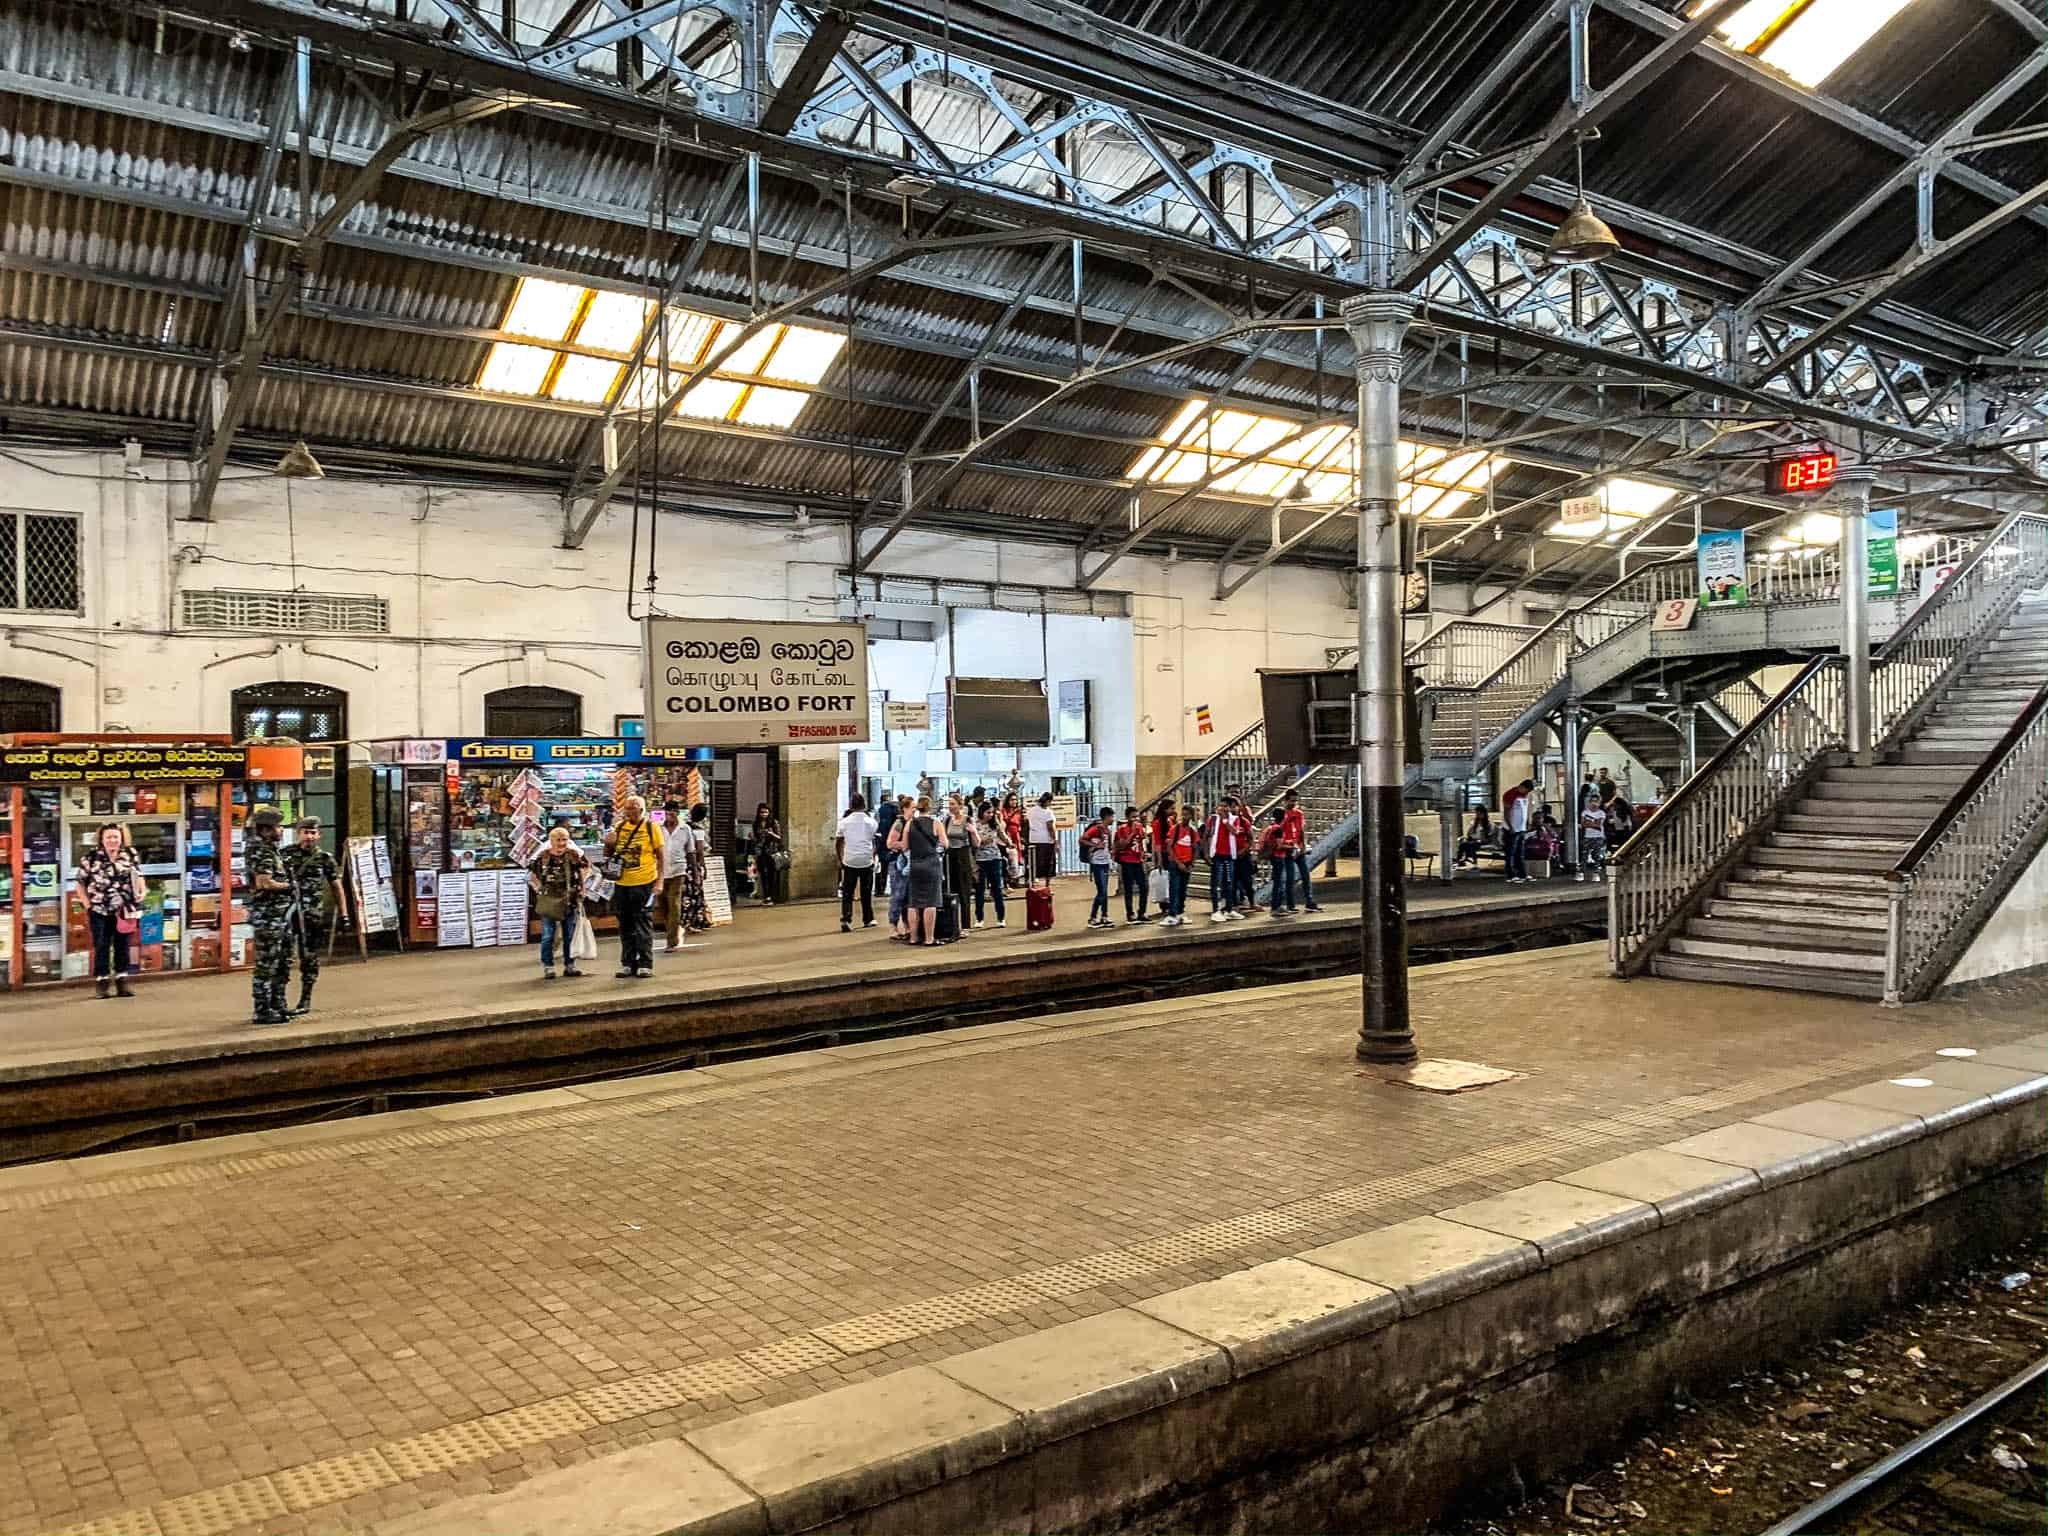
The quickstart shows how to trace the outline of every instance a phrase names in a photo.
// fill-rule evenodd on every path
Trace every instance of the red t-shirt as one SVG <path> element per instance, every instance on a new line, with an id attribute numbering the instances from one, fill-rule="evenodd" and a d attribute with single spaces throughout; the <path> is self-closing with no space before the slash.
<path id="1" fill-rule="evenodd" d="M 1305 848 L 1306 840 L 1305 813 L 1298 805 L 1284 810 L 1281 825 L 1281 841 L 1287 852 L 1299 852 Z"/>
<path id="2" fill-rule="evenodd" d="M 1262 835 L 1258 850 L 1260 855 L 1269 859 L 1280 857 L 1282 853 L 1283 829 L 1279 824 L 1269 825 Z"/>
<path id="3" fill-rule="evenodd" d="M 1176 823 L 1171 827 L 1164 845 L 1171 860 L 1182 867 L 1191 866 L 1195 859 L 1199 842 L 1198 830 L 1191 824 Z"/>
<path id="4" fill-rule="evenodd" d="M 1203 832 L 1203 842 L 1211 857 L 1235 857 L 1240 847 L 1239 824 L 1237 818 L 1224 816 L 1219 813 L 1209 816 Z"/>
<path id="5" fill-rule="evenodd" d="M 1147 833 L 1142 824 L 1126 822 L 1117 826 L 1114 839 L 1114 854 L 1118 863 L 1139 864 L 1144 861 Z"/>

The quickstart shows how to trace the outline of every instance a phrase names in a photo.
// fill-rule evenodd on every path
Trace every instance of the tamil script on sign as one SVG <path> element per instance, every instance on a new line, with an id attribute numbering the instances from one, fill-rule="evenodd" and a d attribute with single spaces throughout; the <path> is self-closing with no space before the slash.
<path id="1" fill-rule="evenodd" d="M 868 736 L 866 628 L 858 623 L 773 623 L 653 618 L 646 623 L 648 739 L 657 747 L 859 742 Z"/>

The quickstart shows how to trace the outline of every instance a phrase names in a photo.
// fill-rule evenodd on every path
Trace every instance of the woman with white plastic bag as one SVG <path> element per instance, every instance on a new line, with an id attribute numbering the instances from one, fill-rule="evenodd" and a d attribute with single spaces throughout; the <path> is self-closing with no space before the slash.
<path id="1" fill-rule="evenodd" d="M 587 955 L 581 950 L 580 939 L 590 928 L 583 910 L 583 891 L 588 862 L 572 842 L 566 828 L 558 826 L 550 831 L 545 847 L 528 868 L 528 883 L 535 894 L 535 908 L 540 921 L 540 954 L 544 980 L 555 979 L 555 949 L 558 938 L 561 944 L 564 976 L 572 979 L 585 974 L 577 969 L 578 959 L 596 959 L 594 935 Z"/>

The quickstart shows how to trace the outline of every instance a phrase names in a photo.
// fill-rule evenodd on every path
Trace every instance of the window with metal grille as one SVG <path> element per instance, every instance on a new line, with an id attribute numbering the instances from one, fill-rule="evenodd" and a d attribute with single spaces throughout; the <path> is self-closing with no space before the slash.
<path id="1" fill-rule="evenodd" d="M 252 630 L 270 633 L 390 633 L 389 601 L 371 595 L 221 589 L 187 590 L 182 593 L 182 626 L 194 629 Z"/>
<path id="2" fill-rule="evenodd" d="M 0 608 L 29 611 L 78 613 L 82 611 L 78 520 L 70 515 L 23 512 L 0 512 Z"/>

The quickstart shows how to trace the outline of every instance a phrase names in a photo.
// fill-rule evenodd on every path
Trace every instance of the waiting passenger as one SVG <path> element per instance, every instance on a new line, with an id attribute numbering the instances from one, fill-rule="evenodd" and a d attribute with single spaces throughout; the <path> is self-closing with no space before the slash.
<path id="1" fill-rule="evenodd" d="M 1226 795 L 1203 825 L 1202 844 L 1210 863 L 1212 923 L 1243 919 L 1243 914 L 1235 910 L 1238 885 L 1236 874 L 1237 858 L 1242 845 L 1238 807 L 1234 798 Z"/>
<path id="2" fill-rule="evenodd" d="M 1114 858 L 1114 812 L 1107 806 L 1082 830 L 1079 841 L 1082 860 L 1088 868 L 1095 890 L 1087 926 L 1094 928 L 1114 928 L 1109 905 L 1110 873 Z"/>
<path id="3" fill-rule="evenodd" d="M 986 927 L 988 906 L 992 900 L 997 928 L 1006 927 L 1005 891 L 1012 848 L 1000 811 L 994 803 L 986 803 L 974 825 L 975 847 L 974 923 L 977 928 Z"/>
<path id="4" fill-rule="evenodd" d="M 543 850 L 528 867 L 528 883 L 535 895 L 535 909 L 540 922 L 540 955 L 544 980 L 555 979 L 555 949 L 559 938 L 565 978 L 577 978 L 585 974 L 577 968 L 574 946 L 580 916 L 587 861 L 575 846 L 566 827 L 556 826 L 550 830 Z"/>
<path id="5" fill-rule="evenodd" d="M 1031 879 L 1051 881 L 1057 869 L 1057 836 L 1052 809 L 1053 795 L 1045 792 L 1026 814 L 1030 860 L 1026 876 Z"/>
<path id="6" fill-rule="evenodd" d="M 891 850 L 908 855 L 906 886 L 906 942 L 927 947 L 936 943 L 936 915 L 943 887 L 945 852 L 945 836 L 932 817 L 930 797 L 921 797 L 912 815 L 899 818 L 891 834 Z"/>
<path id="7" fill-rule="evenodd" d="M 1192 803 L 1184 803 L 1179 807 L 1177 815 L 1160 847 L 1169 883 L 1168 910 L 1161 926 L 1181 926 L 1186 922 L 1185 910 L 1192 869 L 1200 843 L 1200 831 L 1197 824 L 1198 810 Z"/>
<path id="8" fill-rule="evenodd" d="M 79 892 L 89 918 L 96 992 L 100 998 L 133 996 L 128 977 L 131 960 L 131 941 L 139 926 L 139 914 L 145 890 L 139 857 L 127 841 L 125 831 L 118 823 L 101 826 L 91 847 L 80 859 L 77 872 Z"/>
<path id="9" fill-rule="evenodd" d="M 1473 818 L 1458 846 L 1456 861 L 1459 866 L 1476 867 L 1481 851 L 1497 846 L 1499 833 L 1486 808 L 1482 805 L 1474 811 Z"/>
<path id="10" fill-rule="evenodd" d="M 1126 806 L 1124 818 L 1115 831 L 1113 848 L 1127 924 L 1150 922 L 1148 910 L 1149 897 L 1146 875 L 1150 835 L 1135 806 Z"/>

